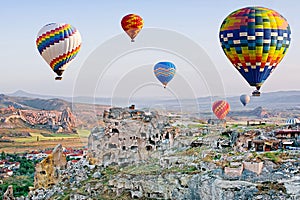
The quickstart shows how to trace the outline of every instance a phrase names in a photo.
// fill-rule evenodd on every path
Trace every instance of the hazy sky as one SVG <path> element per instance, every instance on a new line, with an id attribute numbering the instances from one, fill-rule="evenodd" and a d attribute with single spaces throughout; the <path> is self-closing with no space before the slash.
<path id="1" fill-rule="evenodd" d="M 300 43 L 299 0 L 173 0 L 121 0 L 105 1 L 101 0 L 89 1 L 76 0 L 68 1 L 57 0 L 43 1 L 4 0 L 0 2 L 1 35 L 0 39 L 1 55 L 0 93 L 11 93 L 17 90 L 23 90 L 33 93 L 64 96 L 81 95 L 109 96 L 114 95 L 124 96 L 124 92 L 132 95 L 159 96 L 166 91 L 174 96 L 179 95 L 183 97 L 205 96 L 214 93 L 215 89 L 222 92 L 228 96 L 244 93 L 250 94 L 253 90 L 227 59 L 220 46 L 218 36 L 219 28 L 223 20 L 228 14 L 237 9 L 248 6 L 263 6 L 276 10 L 288 20 L 292 31 L 292 38 L 291 45 L 284 59 L 262 87 L 262 92 L 285 90 L 300 90 L 300 68 L 298 62 Z M 54 81 L 55 75 L 47 64 L 38 53 L 35 43 L 37 34 L 41 27 L 50 22 L 70 23 L 80 31 L 83 42 L 81 50 L 73 62 L 65 72 L 63 81 Z M 151 49 L 145 49 L 142 43 L 148 38 L 152 28 L 174 32 L 173 37 L 180 37 L 188 39 L 199 46 L 199 55 L 204 56 L 203 62 L 198 70 L 201 74 L 194 74 L 195 70 L 188 61 L 183 59 L 188 56 L 174 54 L 172 48 L 165 52 L 160 50 L 161 46 L 158 44 Z M 174 83 L 170 83 L 168 90 L 163 90 L 152 73 L 152 69 L 155 62 L 165 59 L 175 62 L 178 70 Z M 129 39 L 122 30 L 120 22 L 123 16 L 130 13 L 136 13 L 144 19 L 144 29 L 136 39 L 135 44 L 131 44 Z M 105 55 L 101 53 L 104 48 L 103 44 L 107 44 L 115 50 L 124 48 L 124 52 L 112 51 L 110 65 L 97 68 L 97 64 L 101 63 Z M 109 69 L 102 73 L 98 73 L 97 82 L 89 82 L 88 78 L 81 75 L 88 65 L 94 65 L 95 69 Z M 218 72 L 215 77 L 206 77 L 206 66 Z M 146 82 L 138 82 L 134 86 L 130 84 L 134 77 L 138 77 Z M 142 48 L 134 53 L 128 53 L 124 45 L 129 45 L 129 49 Z M 222 87 L 209 85 L 211 79 L 216 79 L 217 84 L 222 84 Z M 119 38 L 121 47 L 111 38 Z M 166 42 L 164 38 L 157 37 L 157 41 Z M 85 87 L 91 92 L 86 93 L 81 90 Z M 92 54 L 98 59 L 93 64 Z M 122 44 L 123 40 L 128 40 L 128 44 Z M 148 74 L 143 75 L 143 67 Z M 189 52 L 194 55 L 198 52 Z M 88 83 L 83 83 L 86 78 Z M 172 41 L 177 44 L 177 40 Z"/>

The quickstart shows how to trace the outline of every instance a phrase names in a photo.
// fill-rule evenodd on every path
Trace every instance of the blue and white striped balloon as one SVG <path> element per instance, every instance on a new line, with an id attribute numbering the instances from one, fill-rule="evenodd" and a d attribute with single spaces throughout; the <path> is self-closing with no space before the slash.
<path id="1" fill-rule="evenodd" d="M 174 76 L 176 71 L 176 67 L 173 63 L 169 62 L 158 62 L 154 67 L 154 73 L 156 77 L 163 85 L 166 89 L 167 84 L 172 80 Z"/>

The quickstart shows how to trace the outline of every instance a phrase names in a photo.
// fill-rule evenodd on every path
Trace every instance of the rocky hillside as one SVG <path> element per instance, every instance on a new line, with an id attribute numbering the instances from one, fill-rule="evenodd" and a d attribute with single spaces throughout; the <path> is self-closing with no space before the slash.
<path id="1" fill-rule="evenodd" d="M 76 118 L 76 126 L 81 127 L 79 128 L 85 129 L 95 127 L 98 123 L 98 116 L 102 116 L 104 110 L 110 106 L 97 105 L 78 103 L 71 103 L 67 101 L 60 99 L 56 98 L 48 99 L 39 98 L 23 97 L 8 96 L 6 95 L 0 94 L 0 116 L 10 109 L 7 109 L 11 106 L 16 109 L 33 112 L 35 111 L 39 111 L 42 113 L 47 112 L 55 113 L 57 114 L 63 112 L 67 108 L 73 108 L 70 110 L 72 112 L 72 116 Z M 12 122 L 11 124 L 12 128 L 14 125 Z"/>
<path id="2" fill-rule="evenodd" d="M 228 157 L 231 154 L 222 154 L 221 158 L 213 159 L 213 152 L 206 151 L 202 148 L 185 148 L 180 151 L 173 149 L 161 153 L 160 157 L 153 158 L 143 162 L 135 163 L 126 166 L 112 165 L 105 167 L 99 165 L 95 165 L 84 158 L 77 162 L 68 161 L 68 168 L 60 170 L 56 168 L 59 175 L 59 181 L 54 185 L 51 184 L 46 187 L 38 187 L 32 190 L 29 194 L 30 199 L 74 199 L 78 200 L 99 199 L 105 199 L 109 200 L 116 199 L 176 199 L 180 200 L 199 199 L 214 199 L 218 200 L 249 199 L 259 200 L 264 199 L 270 200 L 275 199 L 300 199 L 300 181 L 299 169 L 300 161 L 294 158 L 295 154 L 290 156 L 280 164 L 265 160 L 263 171 L 259 174 L 245 169 L 240 176 L 229 176 L 224 173 L 221 161 L 231 159 L 232 161 L 240 159 L 250 159 L 251 154 L 234 154 Z M 54 171 L 49 166 L 49 173 Z"/>
<path id="3" fill-rule="evenodd" d="M 68 132 L 72 133 L 77 131 L 75 129 L 76 127 L 76 118 L 71 111 L 69 107 L 65 108 L 63 111 L 47 110 L 34 110 L 15 108 L 11 105 L 7 108 L 0 108 L 0 127 L 3 128 L 11 129 L 23 127 L 39 128 L 46 129 L 50 130 L 54 132 Z"/>
<path id="4" fill-rule="evenodd" d="M 171 126 L 170 121 L 182 120 L 180 119 L 160 116 L 156 113 L 149 113 L 134 109 L 126 108 L 112 108 L 104 112 L 102 125 L 93 129 L 89 139 L 88 152 L 80 161 L 68 161 L 66 169 L 63 157 L 62 164 L 55 164 L 59 153 L 42 161 L 37 167 L 35 179 L 35 187 L 29 193 L 29 198 L 34 200 L 41 199 L 73 199 L 77 200 L 102 199 L 176 199 L 180 200 L 199 199 L 214 199 L 218 200 L 249 199 L 259 200 L 288 199 L 300 199 L 300 161 L 299 152 L 295 151 L 283 150 L 271 152 L 256 152 L 248 151 L 241 142 L 242 138 L 232 132 L 230 137 L 220 133 L 219 126 L 212 126 L 209 132 L 203 132 L 205 128 L 180 128 Z M 243 135 L 255 136 L 263 133 L 250 131 Z"/>

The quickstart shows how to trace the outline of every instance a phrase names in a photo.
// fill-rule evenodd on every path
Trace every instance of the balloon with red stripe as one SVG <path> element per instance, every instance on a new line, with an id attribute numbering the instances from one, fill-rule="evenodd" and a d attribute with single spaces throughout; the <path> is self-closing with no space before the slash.
<path id="1" fill-rule="evenodd" d="M 286 54 L 291 42 L 291 29 L 286 19 L 276 11 L 262 7 L 246 7 L 237 10 L 228 15 L 221 24 L 219 36 L 221 46 L 225 54 L 232 64 L 249 84 L 251 86 L 256 87 L 256 91 L 252 92 L 253 96 L 259 96 L 260 94 L 259 90 L 264 83 L 277 67 Z"/>
<path id="2" fill-rule="evenodd" d="M 79 51 L 81 47 L 81 36 L 78 30 L 74 27 L 69 24 L 61 23 L 51 23 L 42 27 L 38 34 L 36 41 L 37 48 L 40 54 L 44 59 L 50 66 L 53 71 L 59 76 L 54 79 L 58 80 L 62 80 L 62 75 L 65 70 L 69 65 L 71 61 L 75 58 Z"/>
<path id="3" fill-rule="evenodd" d="M 229 103 L 223 100 L 218 100 L 220 101 L 215 101 L 213 104 L 212 109 L 214 113 L 218 119 L 224 119 L 229 112 L 230 111 L 230 107 Z"/>
<path id="4" fill-rule="evenodd" d="M 123 29 L 131 39 L 132 42 L 134 42 L 134 38 L 136 37 L 143 27 L 144 23 L 143 19 L 138 15 L 134 14 L 129 14 L 125 16 L 124 16 L 121 21 L 121 25 Z"/>
<path id="5" fill-rule="evenodd" d="M 169 62 L 158 62 L 154 67 L 154 74 L 159 81 L 163 84 L 164 88 L 166 88 L 167 84 L 172 80 L 176 72 L 176 67 L 173 63 Z"/>

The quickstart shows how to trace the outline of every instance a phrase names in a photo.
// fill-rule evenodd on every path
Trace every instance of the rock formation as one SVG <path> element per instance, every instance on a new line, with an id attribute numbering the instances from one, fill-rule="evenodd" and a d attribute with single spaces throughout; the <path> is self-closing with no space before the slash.
<path id="1" fill-rule="evenodd" d="M 280 169 L 276 168 L 272 163 L 266 161 L 266 166 L 260 174 L 244 170 L 239 178 L 227 177 L 217 165 L 203 161 L 197 164 L 193 163 L 194 159 L 187 155 L 181 154 L 181 156 L 164 156 L 159 160 L 167 160 L 172 161 L 165 165 L 160 161 L 146 162 L 122 168 L 119 166 L 112 166 L 105 168 L 100 166 L 90 165 L 84 158 L 74 164 L 70 165 L 67 169 L 63 171 L 61 180 L 57 185 L 50 187 L 45 190 L 41 189 L 30 192 L 32 199 L 86 199 L 174 199 L 211 199 L 220 200 L 243 199 L 299 199 L 300 195 L 300 190 L 299 183 L 300 177 L 298 172 L 290 172 L 286 170 L 300 163 L 287 163 Z M 184 170 L 180 173 L 178 169 Z"/>
<path id="2" fill-rule="evenodd" d="M 165 120 L 160 118 L 156 113 L 149 113 L 139 110 L 135 110 L 124 108 L 113 108 L 108 111 L 104 112 L 104 117 L 105 127 L 98 127 L 94 129 L 89 137 L 88 147 L 89 149 L 89 157 L 95 158 L 98 160 L 98 164 L 106 166 L 113 163 L 120 164 L 128 164 L 147 159 L 151 154 L 153 152 L 158 149 L 168 148 L 173 146 L 174 138 L 178 136 L 179 132 L 179 128 L 171 127 L 169 123 Z"/>
<path id="3" fill-rule="evenodd" d="M 3 200 L 15 200 L 15 197 L 13 195 L 13 186 L 11 185 L 9 185 L 6 191 L 3 195 Z"/>
<path id="4" fill-rule="evenodd" d="M 41 128 L 49 129 L 55 132 L 67 132 L 71 133 L 76 132 L 75 127 L 76 129 L 76 118 L 71 111 L 72 110 L 68 107 L 61 112 L 54 110 L 28 110 L 16 109 L 10 105 L 8 108 L 4 108 L 0 109 L 0 128 L 5 128 L 12 127 L 10 128 L 21 127 L 25 125 L 23 124 L 29 125 L 33 127 L 37 126 Z M 16 120 L 20 120 L 20 123 L 17 123 Z"/>
<path id="5" fill-rule="evenodd" d="M 63 153 L 63 149 L 61 143 L 54 148 L 53 153 L 36 165 L 35 171 L 34 182 L 34 187 L 37 188 L 47 188 L 52 185 L 56 184 L 59 180 L 59 174 L 60 170 L 65 169 L 67 163 L 66 158 L 66 157 Z"/>
<path id="6" fill-rule="evenodd" d="M 72 113 L 70 108 L 68 107 L 62 111 L 60 119 L 60 124 L 63 130 L 64 131 L 71 132 L 75 132 L 76 130 L 74 129 L 76 125 L 76 119 L 74 115 Z"/>

